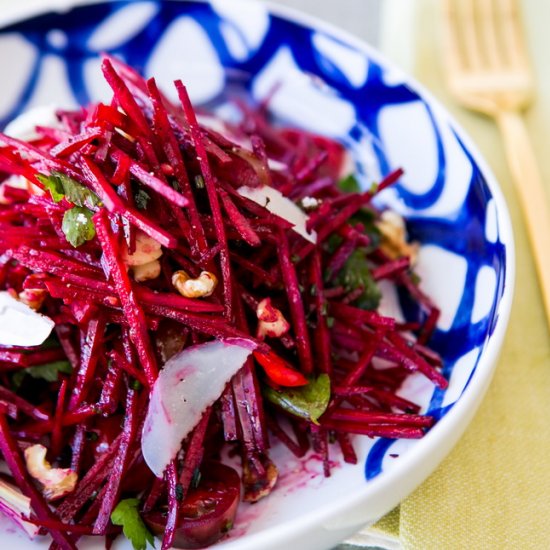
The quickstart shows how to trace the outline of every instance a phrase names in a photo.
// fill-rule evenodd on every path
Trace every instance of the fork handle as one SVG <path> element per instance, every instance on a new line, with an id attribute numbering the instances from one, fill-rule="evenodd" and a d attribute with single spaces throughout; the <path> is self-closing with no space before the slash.
<path id="1" fill-rule="evenodd" d="M 503 139 L 507 158 L 521 206 L 533 253 L 548 324 L 550 329 L 550 214 L 549 201 L 523 117 L 518 111 L 501 111 L 496 117 Z"/>

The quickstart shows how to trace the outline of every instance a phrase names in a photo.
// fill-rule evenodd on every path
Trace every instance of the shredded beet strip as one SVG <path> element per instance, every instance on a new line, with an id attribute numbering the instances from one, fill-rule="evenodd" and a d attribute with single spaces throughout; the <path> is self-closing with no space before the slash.
<path id="1" fill-rule="evenodd" d="M 111 213 L 118 214 L 127 219 L 137 227 L 164 246 L 170 248 L 174 248 L 178 241 L 168 232 L 151 221 L 127 204 L 124 204 L 113 188 L 109 183 L 100 170 L 90 159 L 83 158 L 83 171 L 88 182 L 101 199 L 106 207 Z"/>
<path id="2" fill-rule="evenodd" d="M 176 529 L 179 513 L 179 503 L 177 497 L 177 488 L 178 480 L 176 464 L 174 459 L 167 468 L 165 475 L 167 483 L 168 493 L 168 512 L 164 535 L 162 541 L 162 550 L 168 550 L 173 547 Z"/>
<path id="3" fill-rule="evenodd" d="M 49 421 L 51 418 L 49 414 L 41 408 L 30 403 L 21 397 L 4 387 L 0 385 L 0 399 L 4 400 L 9 403 L 14 405 L 19 411 L 36 420 L 41 421 Z"/>
<path id="4" fill-rule="evenodd" d="M 424 429 L 411 426 L 401 426 L 393 424 L 366 425 L 351 422 L 327 420 L 323 422 L 323 428 L 341 432 L 355 434 L 360 434 L 372 437 L 400 438 L 413 439 L 421 438 L 425 433 Z"/>
<path id="5" fill-rule="evenodd" d="M 246 450 L 251 457 L 256 452 L 264 453 L 267 449 L 267 436 L 265 428 L 265 417 L 260 387 L 255 373 L 253 359 L 249 358 L 237 374 L 233 377 L 232 384 L 235 406 L 241 430 L 242 441 Z M 238 326 L 244 331 L 247 327 L 242 300 L 237 300 L 235 310 Z"/>
<path id="6" fill-rule="evenodd" d="M 393 333 L 388 333 L 387 338 L 397 349 L 399 353 L 406 358 L 405 364 L 415 370 L 422 372 L 426 377 L 434 382 L 440 388 L 444 389 L 448 386 L 448 382 L 441 373 L 412 350 L 407 341 L 403 337 L 396 333 L 392 332 Z"/>
<path id="7" fill-rule="evenodd" d="M 239 436 L 237 429 L 236 418 L 237 418 L 235 402 L 231 386 L 227 386 L 220 399 L 221 416 L 223 425 L 224 435 L 224 441 L 237 441 Z"/>
<path id="8" fill-rule="evenodd" d="M 81 349 L 80 367 L 77 374 L 76 379 L 69 403 L 69 410 L 75 410 L 86 398 L 93 381 L 97 364 L 101 354 L 101 347 L 103 343 L 104 334 L 106 326 L 106 321 L 102 316 L 98 316 L 90 321 L 87 330 L 85 339 Z"/>
<path id="9" fill-rule="evenodd" d="M 319 363 L 319 371 L 330 374 L 332 370 L 330 339 L 330 335 L 325 312 L 327 308 L 328 304 L 324 296 L 324 285 L 323 280 L 321 258 L 319 253 L 315 252 L 312 257 L 311 276 L 313 287 L 315 290 L 315 303 L 317 318 L 317 324 L 314 336 L 316 344 L 315 348 L 317 351 L 317 359 Z"/>
<path id="10" fill-rule="evenodd" d="M 110 466 L 118 450 L 122 438 L 122 434 L 120 434 L 87 472 L 78 484 L 77 489 L 66 497 L 57 509 L 57 514 L 63 521 L 68 522 L 72 520 L 86 503 L 99 488 L 110 473 Z"/>
<path id="11" fill-rule="evenodd" d="M 323 426 L 313 425 L 311 428 L 311 432 L 313 443 L 313 447 L 315 451 L 321 455 L 323 462 L 323 470 L 325 477 L 330 477 L 330 467 L 328 445 L 328 433 Z"/>
<path id="12" fill-rule="evenodd" d="M 97 235 L 102 245 L 107 264 L 124 311 L 130 325 L 130 337 L 137 351 L 149 385 L 152 386 L 157 376 L 158 370 L 147 329 L 145 316 L 138 302 L 134 292 L 127 272 L 121 261 L 114 238 L 110 230 L 110 223 L 103 209 L 93 218 L 96 226 Z"/>
<path id="13" fill-rule="evenodd" d="M 52 429 L 51 452 L 54 456 L 58 456 L 60 454 L 62 446 L 62 431 L 63 427 L 62 423 L 63 411 L 65 406 L 66 396 L 68 388 L 68 380 L 63 378 L 58 394 L 54 420 L 54 424 Z"/>
<path id="14" fill-rule="evenodd" d="M 358 459 L 350 439 L 349 435 L 345 433 L 340 432 L 336 434 L 336 438 L 342 452 L 345 462 L 351 464 L 357 464 Z"/>
<path id="15" fill-rule="evenodd" d="M 111 350 L 110 355 L 114 366 L 119 368 L 137 380 L 141 383 L 146 386 L 147 384 L 147 380 L 144 374 L 137 369 L 133 364 L 127 361 L 125 357 L 124 357 L 115 350 Z"/>
<path id="16" fill-rule="evenodd" d="M 312 373 L 313 369 L 310 341 L 298 279 L 295 268 L 291 260 L 288 239 L 286 233 L 280 229 L 278 233 L 279 241 L 278 256 L 283 280 L 288 298 L 293 324 L 301 368 L 306 374 Z"/>
<path id="17" fill-rule="evenodd" d="M 54 157 L 60 157 L 69 156 L 94 140 L 103 137 L 103 132 L 97 128 L 92 128 L 78 135 L 69 137 L 66 142 L 61 143 L 57 145 L 50 150 L 50 154 Z"/>
<path id="18" fill-rule="evenodd" d="M 190 221 L 190 231 L 188 237 L 190 243 L 195 253 L 198 254 L 204 252 L 207 248 L 207 243 L 199 213 L 194 199 L 191 187 L 179 145 L 170 124 L 166 108 L 154 79 L 151 79 L 148 83 L 148 88 L 154 111 L 155 117 L 155 123 L 164 138 L 162 141 L 165 153 L 184 195 L 188 201 L 188 205 L 187 209 Z"/>
<path id="19" fill-rule="evenodd" d="M 71 470 L 75 472 L 80 476 L 80 472 L 82 464 L 82 458 L 86 440 L 87 423 L 86 422 L 77 426 L 76 428 L 70 445 L 72 453 L 71 456 L 71 464 L 70 466 Z"/>
<path id="20" fill-rule="evenodd" d="M 25 354 L 20 352 L 16 352 L 4 349 L 0 349 L 0 361 L 4 361 L 10 363 L 16 363 L 16 364 L 24 367 L 29 366 L 27 359 Z"/>
<path id="21" fill-rule="evenodd" d="M 129 172 L 133 175 L 143 184 L 156 192 L 178 207 L 184 207 L 189 204 L 189 200 L 158 178 L 150 173 L 141 165 L 137 162 L 130 159 L 129 158 L 128 163 Z M 120 161 L 121 157 L 124 156 L 128 158 L 122 151 L 115 151 L 112 156 L 115 161 Z"/>
<path id="22" fill-rule="evenodd" d="M 124 473 L 128 466 L 130 448 L 137 434 L 137 410 L 138 398 L 136 392 L 128 387 L 126 402 L 123 427 L 117 455 L 111 467 L 105 495 L 101 502 L 101 504 L 93 530 L 94 534 L 104 534 L 109 523 L 111 514 L 117 503 L 120 495 L 122 481 Z"/>
<path id="23" fill-rule="evenodd" d="M 409 269 L 410 265 L 410 259 L 407 257 L 403 257 L 390 262 L 385 263 L 384 265 L 380 266 L 372 271 L 373 280 L 377 281 L 382 279 L 395 277 L 399 274 Z"/>
<path id="24" fill-rule="evenodd" d="M 224 136 L 199 124 L 183 83 L 176 82 L 177 104 L 170 103 L 152 79 L 147 81 L 117 59 L 106 57 L 102 69 L 114 95 L 111 103 L 57 113 L 61 128 L 39 128 L 40 138 L 32 143 L 0 136 L 0 289 L 26 299 L 44 297 L 40 311 L 55 321 L 54 344 L 34 349 L 0 346 L 0 448 L 21 491 L 32 496 L 36 523 L 55 536 L 50 549 L 74 548 L 81 535 L 104 535 L 108 546 L 121 529 L 111 526 L 110 515 L 122 497 L 137 497 L 142 513 L 167 510 L 163 549 L 173 545 L 179 514 L 193 477 L 205 462 L 225 455 L 228 441 L 243 463 L 244 500 L 252 501 L 271 491 L 277 469 L 270 459 L 267 429 L 299 458 L 312 446 L 322 459 L 324 474 L 330 475 L 329 443 L 337 443 L 347 463 L 357 463 L 352 435 L 418 438 L 430 429 L 435 419 L 419 413 L 421 407 L 397 394 L 411 372 L 419 372 L 439 387 L 447 387 L 440 356 L 425 343 L 436 328 L 439 310 L 414 282 L 409 258 L 390 259 L 376 243 L 370 224 L 353 222 L 359 213 L 377 219 L 373 196 L 398 180 L 403 171 L 394 171 L 366 193 L 343 193 L 337 185 L 345 153 L 339 143 L 299 130 L 282 128 L 270 122 L 267 103 L 256 110 L 238 100 L 243 119 L 236 126 L 226 122 Z M 139 446 L 144 414 L 158 373 L 157 360 L 212 339 L 243 338 L 255 342 L 257 357 L 249 359 L 183 443 L 161 480 L 146 469 Z M 374 280 L 387 279 L 419 305 L 420 318 L 401 323 L 360 306 L 365 289 L 347 276 L 348 260 L 359 250 Z M 25 470 L 20 450 L 30 444 L 47 442 L 52 465 L 67 464 L 80 476 L 74 491 L 47 505 Z M 268 385 L 276 392 L 321 373 L 330 375 L 330 403 L 318 424 L 291 415 L 261 391 Z M 239 194 L 240 186 L 256 187 L 271 186 L 308 212 L 306 227 L 317 231 L 316 244 L 301 238 L 289 221 Z M 76 248 L 68 241 L 66 212 L 74 206 L 72 193 L 95 193 L 101 203 L 89 208 L 96 232 Z M 183 297 L 172 283 L 172 275 L 182 269 L 192 278 L 207 270 L 221 281 L 210 297 Z M 73 369 L 71 376 L 60 373 L 55 381 L 25 379 L 16 391 L 9 385 L 14 372 L 68 359 Z M 74 189 L 56 204 L 49 189 L 42 194 L 39 176 L 58 172 L 76 181 Z M 267 298 L 283 321 L 263 339 L 257 305 Z M 30 182 L 22 188 L 8 177 L 20 174 Z M 40 384 L 40 396 L 30 397 L 35 384 Z M 266 356 L 282 365 L 278 370 L 267 362 Z"/>
<path id="25" fill-rule="evenodd" d="M 81 181 L 81 176 L 78 171 L 74 169 L 70 163 L 61 160 L 54 157 L 35 146 L 22 140 L 1 134 L 0 137 L 0 143 L 2 142 L 16 150 L 21 157 L 33 159 L 47 170 L 60 172 L 68 175 L 77 181 Z M 36 174 L 28 179 L 42 188 L 42 183 L 37 179 Z"/>
<path id="26" fill-rule="evenodd" d="M 227 192 L 222 189 L 219 189 L 219 193 L 225 210 L 231 221 L 245 242 L 252 246 L 260 246 L 261 242 L 261 239 L 251 226 L 247 219 L 239 210 L 231 199 Z"/>
<path id="27" fill-rule="evenodd" d="M 66 523 L 53 519 L 39 519 L 34 517 L 30 517 L 25 520 L 37 526 L 45 528 L 49 530 L 57 530 L 61 532 L 72 533 L 79 535 L 93 535 L 92 527 L 85 525 L 77 525 Z"/>
<path id="28" fill-rule="evenodd" d="M 267 422 L 269 429 L 296 457 L 300 458 L 304 456 L 306 451 L 289 436 L 280 425 L 274 418 L 268 417 Z"/>
<path id="29" fill-rule="evenodd" d="M 223 280 L 225 312 L 227 320 L 231 320 L 232 316 L 232 293 L 231 270 L 227 240 L 218 197 L 215 180 L 213 176 L 200 129 L 186 89 L 181 81 L 176 81 L 175 84 L 182 107 L 189 126 L 190 134 L 194 145 L 204 181 L 213 218 L 217 238 L 218 242 L 221 246 L 220 255 L 220 262 Z"/>
<path id="30" fill-rule="evenodd" d="M 11 437 L 8 421 L 4 414 L 0 413 L 0 449 L 11 473 L 19 487 L 28 498 L 30 498 L 33 510 L 39 519 L 50 520 L 54 520 L 55 518 L 40 492 L 36 488 L 30 478 L 22 458 L 16 441 Z M 69 536 L 64 532 L 54 529 L 50 529 L 49 532 L 56 543 L 63 549 L 72 550 L 76 550 L 76 546 Z"/>
<path id="31" fill-rule="evenodd" d="M 151 131 L 147 120 L 142 110 L 138 105 L 134 97 L 127 87 L 123 80 L 115 70 L 112 65 L 110 59 L 104 59 L 102 63 L 102 69 L 105 79 L 112 89 L 115 97 L 117 101 L 127 115 L 142 133 L 143 136 L 151 137 Z"/>
<path id="32" fill-rule="evenodd" d="M 408 414 L 403 414 L 383 413 L 339 408 L 330 412 L 328 420 L 355 422 L 368 425 L 382 423 L 396 425 L 408 425 L 422 427 L 428 427 L 433 425 L 433 418 L 428 416 Z"/>
<path id="33" fill-rule="evenodd" d="M 88 266 L 57 253 L 50 251 L 44 251 L 32 249 L 21 245 L 12 255 L 22 265 L 30 269 L 40 272 L 50 273 L 60 275 L 69 271 L 84 276 L 95 277 L 99 272 L 95 268 Z"/>

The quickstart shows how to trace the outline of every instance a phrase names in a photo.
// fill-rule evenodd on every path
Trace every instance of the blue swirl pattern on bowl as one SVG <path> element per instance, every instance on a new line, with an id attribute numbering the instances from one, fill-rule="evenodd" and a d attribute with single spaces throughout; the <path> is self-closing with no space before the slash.
<path id="1" fill-rule="evenodd" d="M 47 13 L 0 30 L 0 51 L 10 51 L 19 58 L 15 67 L 2 74 L 10 84 L 0 100 L 0 127 L 31 106 L 48 101 L 72 106 L 100 98 L 104 92 L 99 85 L 98 55 L 102 50 L 118 55 L 149 76 L 155 75 L 165 89 L 180 75 L 187 83 L 195 102 L 228 115 L 228 98 L 245 93 L 258 101 L 266 97 L 276 84 L 280 86 L 270 105 L 275 117 L 286 123 L 305 126 L 343 141 L 353 154 L 359 176 L 365 185 L 401 163 L 413 174 L 384 196 L 385 202 L 406 215 L 411 236 L 422 243 L 431 271 L 437 263 L 439 278 L 449 277 L 444 318 L 434 336 L 433 345 L 445 359 L 445 374 L 452 381 L 449 391 L 435 390 L 425 408 L 438 419 L 447 413 L 468 385 L 498 317 L 498 308 L 506 281 L 506 236 L 500 236 L 493 198 L 481 172 L 444 115 L 432 109 L 412 87 L 383 67 L 373 54 L 326 32 L 268 13 L 262 4 L 217 1 L 211 2 L 149 1 L 105 2 L 77 7 L 64 13 Z M 364 466 L 367 480 L 381 472 L 394 441 L 380 439 L 371 446 Z M 409 317 L 423 315 L 404 299 L 401 304 Z"/>

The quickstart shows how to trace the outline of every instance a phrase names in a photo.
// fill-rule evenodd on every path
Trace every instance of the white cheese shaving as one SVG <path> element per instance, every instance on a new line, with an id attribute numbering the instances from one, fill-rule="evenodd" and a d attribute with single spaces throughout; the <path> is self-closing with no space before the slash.
<path id="1" fill-rule="evenodd" d="M 198 423 L 206 410 L 221 396 L 227 383 L 242 367 L 256 345 L 251 341 L 234 338 L 230 338 L 188 347 L 168 360 L 154 384 L 143 429 L 141 444 L 142 453 L 145 461 L 153 473 L 158 477 L 162 477 L 165 468 L 180 450 L 182 441 Z"/>
<path id="2" fill-rule="evenodd" d="M 13 346 L 37 346 L 42 344 L 49 336 L 55 325 L 53 320 L 43 315 L 36 312 L 28 306 L 12 297 L 8 292 L 0 292 L 0 345 Z"/>
<path id="3" fill-rule="evenodd" d="M 269 186 L 266 185 L 254 188 L 247 186 L 241 186 L 237 191 L 240 195 L 249 199 L 266 208 L 272 213 L 277 215 L 294 225 L 293 229 L 311 243 L 316 243 L 317 236 L 315 231 L 308 232 L 306 228 L 309 217 L 293 202 L 277 190 Z"/>

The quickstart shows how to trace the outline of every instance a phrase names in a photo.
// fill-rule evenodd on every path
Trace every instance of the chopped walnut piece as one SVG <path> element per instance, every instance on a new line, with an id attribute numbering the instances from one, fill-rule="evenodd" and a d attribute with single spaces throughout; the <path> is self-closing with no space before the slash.
<path id="1" fill-rule="evenodd" d="M 36 311 L 40 309 L 47 295 L 46 290 L 42 289 L 24 289 L 18 296 L 19 301 L 20 301 Z"/>
<path id="2" fill-rule="evenodd" d="M 259 321 L 257 331 L 257 335 L 259 338 L 272 337 L 280 337 L 289 331 L 290 325 L 283 315 L 281 311 L 273 306 L 270 298 L 265 298 L 258 303 L 256 310 L 256 314 Z"/>
<path id="3" fill-rule="evenodd" d="M 138 231 L 136 235 L 135 251 L 130 255 L 125 247 L 122 253 L 124 263 L 132 270 L 135 280 L 139 282 L 155 279 L 161 274 L 161 266 L 158 260 L 162 255 L 162 251 L 161 244 L 143 232 Z"/>
<path id="4" fill-rule="evenodd" d="M 257 502 L 261 499 L 269 495 L 273 489 L 278 479 L 278 470 L 274 463 L 264 455 L 256 457 L 254 461 L 244 458 L 243 461 L 243 480 L 244 490 L 243 501 L 253 503 Z"/>
<path id="5" fill-rule="evenodd" d="M 382 236 L 380 248 L 389 258 L 394 259 L 405 256 L 410 258 L 411 265 L 415 264 L 418 252 L 418 242 L 409 243 L 405 222 L 402 216 L 392 210 L 387 210 L 381 213 L 380 219 L 375 223 Z"/>
<path id="6" fill-rule="evenodd" d="M 160 276 L 161 272 L 161 264 L 157 259 L 149 263 L 133 267 L 132 270 L 134 278 L 137 282 L 141 282 L 149 280 L 153 280 Z"/>
<path id="7" fill-rule="evenodd" d="M 215 275 L 207 271 L 202 271 L 196 279 L 191 278 L 185 271 L 179 270 L 174 273 L 172 279 L 172 283 L 179 293 L 185 297 L 192 298 L 196 298 L 207 297 L 212 295 L 217 285 L 217 279 Z"/>
<path id="8" fill-rule="evenodd" d="M 52 468 L 50 464 L 46 459 L 47 448 L 40 444 L 35 444 L 25 449 L 24 454 L 28 473 L 42 485 L 43 494 L 48 501 L 53 501 L 73 491 L 75 488 L 78 478 L 77 473 L 69 469 Z"/>

